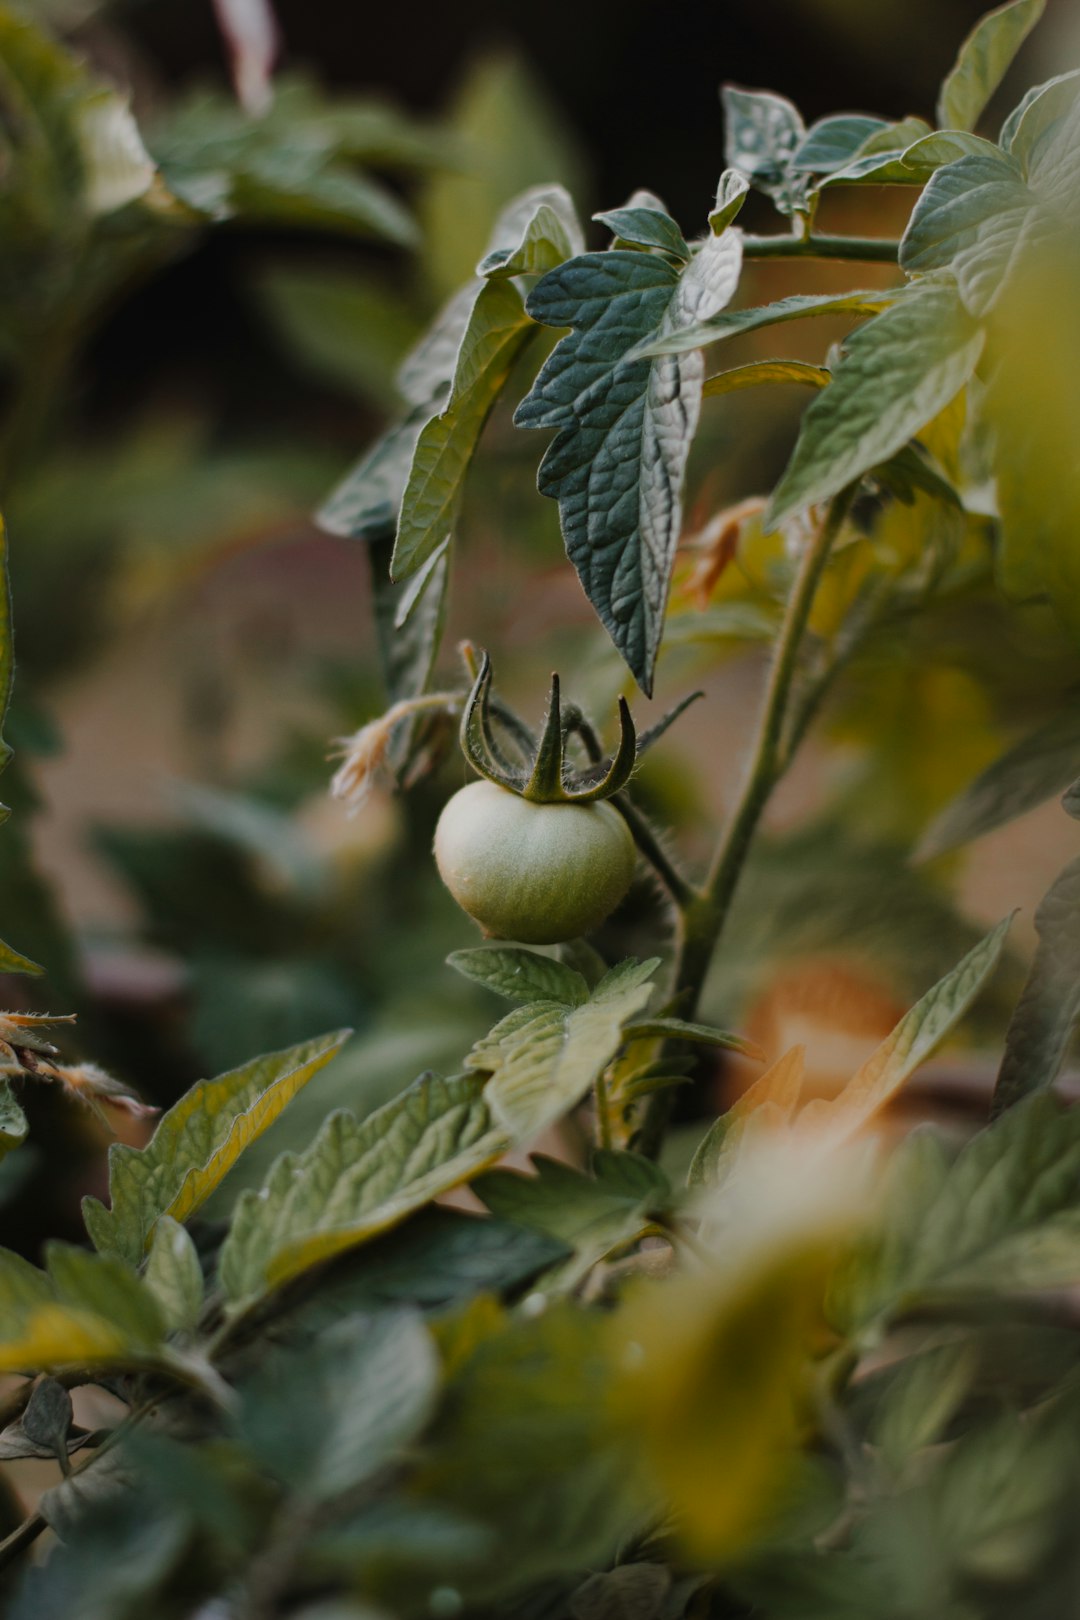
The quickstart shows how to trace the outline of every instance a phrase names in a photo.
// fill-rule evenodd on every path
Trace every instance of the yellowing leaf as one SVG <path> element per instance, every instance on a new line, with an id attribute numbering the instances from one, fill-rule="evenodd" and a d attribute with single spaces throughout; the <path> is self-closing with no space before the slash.
<path id="1" fill-rule="evenodd" d="M 0 1340 L 0 1371 L 9 1372 L 54 1368 L 58 1366 L 105 1362 L 122 1359 L 127 1346 L 123 1335 L 102 1318 L 92 1314 L 55 1305 L 43 1305 L 29 1315 L 15 1338 Z"/>
<path id="2" fill-rule="evenodd" d="M 47 1250 L 47 1271 L 42 1271 L 8 1250 L 0 1250 L 0 1371 L 37 1371 L 82 1364 L 144 1365 L 157 1359 L 164 1336 L 164 1324 L 152 1295 L 125 1262 L 54 1242 Z"/>
<path id="3" fill-rule="evenodd" d="M 337 1053 L 349 1033 L 344 1030 L 252 1061 L 215 1079 L 198 1083 L 162 1118 L 150 1143 L 142 1150 L 115 1144 L 109 1154 L 111 1210 L 93 1198 L 84 1201 L 84 1216 L 90 1236 L 98 1250 L 118 1255 L 132 1264 L 140 1263 L 158 1218 L 166 1214 L 182 1222 L 204 1202 L 223 1179 L 246 1147 L 270 1126 L 301 1087 Z"/>
<path id="4" fill-rule="evenodd" d="M 617 1366 L 611 1399 L 614 1423 L 637 1436 L 645 1484 L 661 1494 L 673 1517 L 673 1531 L 693 1557 L 723 1562 L 741 1553 L 765 1530 L 792 1469 L 808 1426 L 812 1355 L 821 1343 L 824 1296 L 839 1244 L 853 1228 L 866 1189 L 862 1167 L 844 1151 L 806 1157 L 774 1142 L 758 1144 L 748 1169 L 708 1211 L 707 1229 L 718 1230 L 715 1265 L 662 1282 L 641 1285 L 611 1322 Z"/>

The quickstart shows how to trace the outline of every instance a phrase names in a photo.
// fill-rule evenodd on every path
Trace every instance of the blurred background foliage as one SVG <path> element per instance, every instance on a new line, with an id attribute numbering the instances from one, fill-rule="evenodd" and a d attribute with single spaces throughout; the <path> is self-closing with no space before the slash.
<path id="1" fill-rule="evenodd" d="M 367 24 L 340 0 L 279 0 L 282 53 L 272 98 L 256 111 L 237 105 L 211 0 L 44 0 L 0 6 L 0 494 L 10 530 L 18 660 L 6 796 L 15 813 L 0 837 L 1 932 L 45 968 L 43 979 L 4 982 L 10 1005 L 80 1013 L 77 1047 L 164 1104 L 199 1076 L 339 1024 L 360 1034 L 243 1164 L 246 1182 L 340 1101 L 363 1113 L 429 1066 L 452 1067 L 493 1008 L 440 964 L 469 929 L 435 880 L 428 852 L 437 807 L 465 772 L 458 761 L 406 798 L 379 798 L 354 822 L 326 798 L 328 744 L 381 709 L 364 551 L 319 533 L 308 515 L 393 411 L 396 364 L 443 299 L 473 270 L 498 207 L 529 183 L 564 181 L 586 214 L 651 184 L 689 232 L 705 217 L 721 164 L 720 79 L 794 95 L 809 118 L 847 107 L 922 114 L 981 0 L 734 0 L 722 9 L 638 3 L 389 7 Z M 966 857 L 912 869 L 907 855 L 930 818 L 1023 728 L 1066 700 L 1080 666 L 1043 609 L 1006 609 L 977 562 L 917 622 L 893 622 L 849 669 L 825 714 L 824 738 L 785 784 L 712 980 L 709 1014 L 751 1022 L 778 1051 L 807 1023 L 839 1042 L 836 1075 L 974 940 L 979 921 L 1037 899 L 1062 860 L 1056 819 L 1035 817 Z M 511 694 L 535 716 L 553 664 L 564 670 L 576 698 L 607 714 L 623 679 L 564 562 L 554 505 L 535 497 L 536 446 L 497 413 L 472 476 L 444 663 L 462 634 L 492 648 Z M 696 856 L 733 785 L 785 562 L 748 547 L 701 612 L 685 572 L 661 669 L 660 705 L 699 683 L 707 694 L 640 777 L 642 799 Z M 76 1235 L 78 1196 L 101 1186 L 104 1138 L 94 1118 L 44 1091 L 26 1097 L 38 1152 L 13 1157 L 0 1194 L 0 1241 L 33 1254 L 44 1234 Z M 789 449 L 801 398 L 769 394 L 710 401 L 691 467 L 689 528 L 700 535 L 726 505 L 770 487 Z M 884 284 L 885 269 L 754 266 L 740 298 Z M 1000 96 L 1059 70 L 1076 30 L 1067 0 L 1059 0 Z M 887 190 L 830 201 L 826 228 L 898 229 L 910 199 Z M 600 942 L 625 955 L 655 929 L 659 900 L 643 882 Z M 834 319 L 786 329 L 786 353 L 817 361 L 846 328 Z M 724 364 L 770 355 L 769 335 L 741 338 Z M 687 1118 L 712 1111 L 716 1099 L 704 1086 L 680 1104 Z M 842 554 L 828 583 L 839 610 L 850 587 Z M 124 97 L 128 94 L 150 157 L 131 148 Z"/>

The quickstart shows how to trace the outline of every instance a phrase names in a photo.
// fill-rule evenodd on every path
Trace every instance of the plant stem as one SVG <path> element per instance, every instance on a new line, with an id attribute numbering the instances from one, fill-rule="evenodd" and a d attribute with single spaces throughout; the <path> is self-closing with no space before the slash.
<path id="1" fill-rule="evenodd" d="M 804 237 L 786 234 L 764 236 L 744 235 L 743 252 L 746 258 L 826 258 L 897 265 L 900 245 L 898 239 L 869 237 L 852 237 L 824 234 L 810 234 Z"/>
<path id="2" fill-rule="evenodd" d="M 683 914 L 683 935 L 676 969 L 675 998 L 681 1016 L 693 1020 L 710 964 L 724 926 L 754 836 L 770 796 L 791 760 L 791 752 L 783 747 L 785 723 L 802 642 L 817 587 L 850 505 L 855 486 L 849 486 L 832 499 L 822 522 L 802 556 L 786 606 L 761 707 L 753 749 L 736 805 L 718 846 L 705 885 Z M 657 1092 L 648 1102 L 638 1143 L 639 1150 L 652 1158 L 659 1152 L 671 1100 L 667 1092 Z"/>
<path id="3" fill-rule="evenodd" d="M 612 803 L 626 822 L 640 852 L 653 868 L 679 910 L 684 912 L 694 901 L 694 891 L 670 860 L 646 819 L 624 792 L 613 797 Z"/>

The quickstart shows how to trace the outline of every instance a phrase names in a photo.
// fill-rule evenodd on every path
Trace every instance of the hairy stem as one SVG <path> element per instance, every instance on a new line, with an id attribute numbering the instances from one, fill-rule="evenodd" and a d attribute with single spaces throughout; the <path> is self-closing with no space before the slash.
<path id="1" fill-rule="evenodd" d="M 683 934 L 676 971 L 675 998 L 680 1016 L 693 1020 L 710 964 L 724 926 L 754 836 L 771 795 L 793 756 L 784 747 L 785 724 L 801 647 L 816 590 L 850 506 L 854 487 L 849 487 L 832 499 L 822 522 L 803 554 L 787 603 L 762 704 L 750 759 L 734 810 L 722 836 L 704 887 L 683 913 Z M 649 1101 L 638 1143 L 640 1151 L 654 1157 L 659 1151 L 670 1105 L 670 1095 L 659 1091 Z"/>
<path id="2" fill-rule="evenodd" d="M 744 235 L 742 252 L 748 258 L 825 258 L 897 265 L 900 245 L 898 239 L 869 237 L 854 237 L 812 233 L 802 237 L 789 234 L 765 235 Z"/>

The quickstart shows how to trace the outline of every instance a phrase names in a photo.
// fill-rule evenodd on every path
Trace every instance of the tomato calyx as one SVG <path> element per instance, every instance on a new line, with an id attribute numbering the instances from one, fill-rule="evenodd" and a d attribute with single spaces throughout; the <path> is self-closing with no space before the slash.
<path id="1" fill-rule="evenodd" d="M 592 804 L 615 798 L 626 786 L 642 754 L 701 693 L 689 695 L 646 733 L 638 734 L 626 700 L 621 695 L 618 701 L 620 736 L 615 752 L 606 759 L 593 726 L 576 705 L 562 705 L 559 674 L 553 672 L 546 716 L 538 739 L 501 703 L 493 715 L 492 696 L 493 672 L 490 657 L 484 652 L 463 711 L 460 732 L 461 750 L 480 776 L 535 804 Z M 573 737 L 581 744 L 589 763 L 575 769 L 567 759 L 567 746 Z M 496 717 L 503 733 L 496 732 Z"/>

